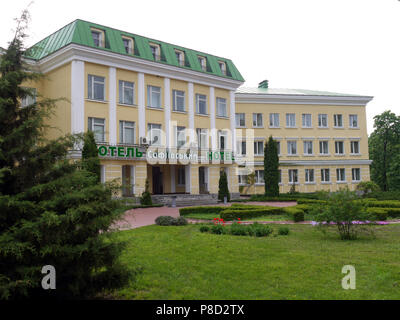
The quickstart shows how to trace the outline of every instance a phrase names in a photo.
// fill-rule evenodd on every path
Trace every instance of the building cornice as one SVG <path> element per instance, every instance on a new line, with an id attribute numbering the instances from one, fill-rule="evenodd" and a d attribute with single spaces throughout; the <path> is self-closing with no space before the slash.
<path id="1" fill-rule="evenodd" d="M 75 44 L 69 44 L 63 48 L 44 58 L 38 61 L 27 60 L 28 63 L 42 73 L 46 73 L 64 65 L 74 60 L 78 60 L 107 66 L 122 69 L 174 79 L 230 90 L 235 90 L 243 84 L 241 81 L 225 78 L 185 69 L 161 63 L 133 57 L 118 54 L 84 46 Z"/>
<path id="2" fill-rule="evenodd" d="M 372 160 L 365 159 L 361 159 L 347 160 L 343 159 L 341 160 L 281 160 L 279 161 L 279 165 L 284 166 L 314 166 L 335 165 L 370 165 L 372 162 Z M 256 166 L 263 166 L 265 162 L 259 161 L 260 162 L 255 161 L 257 162 L 246 162 L 247 166 L 251 165 Z"/>
<path id="3" fill-rule="evenodd" d="M 281 94 L 262 94 L 240 93 L 235 94 L 237 104 L 238 103 L 272 104 L 289 104 L 312 105 L 353 106 L 364 106 L 374 98 L 371 96 L 356 96 L 312 95 Z"/>

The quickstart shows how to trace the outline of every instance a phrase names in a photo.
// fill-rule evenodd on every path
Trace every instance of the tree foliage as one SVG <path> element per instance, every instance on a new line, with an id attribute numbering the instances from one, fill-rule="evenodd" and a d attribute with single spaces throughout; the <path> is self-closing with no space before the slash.
<path id="1" fill-rule="evenodd" d="M 119 217 L 116 201 L 112 199 L 113 186 L 100 184 L 97 176 L 78 161 L 72 161 L 68 156 L 69 150 L 82 142 L 81 137 L 69 135 L 50 141 L 45 138 L 46 122 L 51 115 L 57 101 L 38 96 L 37 102 L 25 107 L 21 107 L 21 100 L 29 94 L 34 94 L 32 90 L 24 88 L 24 84 L 42 80 L 42 76 L 31 70 L 23 63 L 23 40 L 25 36 L 23 24 L 27 22 L 28 14 L 25 10 L 19 22 L 15 37 L 10 43 L 4 55 L 0 56 L 0 232 L 0 299 L 7 299 L 49 297 L 91 297 L 102 289 L 122 286 L 129 279 L 129 274 L 119 260 L 119 256 L 123 247 L 121 243 L 109 241 L 111 224 Z M 41 271 L 44 265 L 53 265 L 56 270 L 56 290 L 43 290 L 41 286 L 43 275 Z"/>
<path id="2" fill-rule="evenodd" d="M 279 196 L 279 165 L 278 146 L 276 141 L 270 136 L 268 140 L 265 144 L 264 153 L 264 171 L 265 191 L 265 195 L 268 196 L 275 197 Z"/>
<path id="3" fill-rule="evenodd" d="M 94 134 L 92 131 L 88 131 L 84 136 L 84 143 L 82 151 L 82 159 L 83 165 L 85 169 L 86 170 L 93 173 L 97 176 L 99 183 L 100 181 L 100 160 L 98 156 L 98 152 L 97 147 L 95 140 Z"/>
<path id="4" fill-rule="evenodd" d="M 370 159 L 373 161 L 371 165 L 371 179 L 384 191 L 400 190 L 400 117 L 389 111 L 386 111 L 381 114 L 374 117 L 374 131 L 369 138 L 369 149 Z"/>
<path id="5" fill-rule="evenodd" d="M 221 170 L 220 175 L 219 184 L 218 199 L 222 201 L 224 201 L 224 198 L 226 195 L 228 203 L 230 200 L 230 193 L 228 187 L 228 183 L 227 176 L 225 170 Z"/>

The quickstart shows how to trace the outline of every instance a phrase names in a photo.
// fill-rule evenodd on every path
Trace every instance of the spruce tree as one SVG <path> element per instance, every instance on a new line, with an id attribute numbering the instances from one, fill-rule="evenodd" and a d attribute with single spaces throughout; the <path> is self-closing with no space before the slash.
<path id="1" fill-rule="evenodd" d="M 143 205 L 151 205 L 153 204 L 152 201 L 149 184 L 149 182 L 147 178 L 145 184 L 145 189 L 140 199 L 140 203 Z"/>
<path id="2" fill-rule="evenodd" d="M 223 170 L 221 170 L 220 175 L 219 184 L 218 199 L 222 201 L 224 201 L 224 198 L 226 195 L 228 203 L 230 200 L 230 195 L 228 187 L 228 182 L 226 172 Z"/>
<path id="3" fill-rule="evenodd" d="M 94 134 L 92 131 L 88 131 L 84 136 L 84 145 L 82 151 L 82 157 L 83 167 L 88 171 L 93 173 L 98 177 L 98 181 L 100 181 L 100 160 L 98 156 L 97 144 L 96 143 L 95 139 Z"/>
<path id="4" fill-rule="evenodd" d="M 0 56 L 0 299 L 34 298 L 45 297 L 91 297 L 105 288 L 110 289 L 123 285 L 129 278 L 129 274 L 119 260 L 119 256 L 123 247 L 121 243 L 110 241 L 110 226 L 119 216 L 116 201 L 111 198 L 113 190 L 110 186 L 99 184 L 97 175 L 86 170 L 80 161 L 71 161 L 68 151 L 82 142 L 78 136 L 66 136 L 50 141 L 45 139 L 46 122 L 50 116 L 57 101 L 38 96 L 37 102 L 22 108 L 21 99 L 34 92 L 23 87 L 25 83 L 42 81 L 41 76 L 27 67 L 23 61 L 23 44 L 25 25 L 28 19 L 28 12 L 24 11 L 19 21 L 15 37 L 10 43 L 4 55 Z M 41 283 L 44 276 L 41 272 L 42 266 L 53 265 L 56 271 L 56 290 L 43 290 Z"/>
<path id="5" fill-rule="evenodd" d="M 279 164 L 278 149 L 277 142 L 270 136 L 268 140 L 265 144 L 264 153 L 264 171 L 265 193 L 266 196 L 275 197 L 279 197 Z"/>

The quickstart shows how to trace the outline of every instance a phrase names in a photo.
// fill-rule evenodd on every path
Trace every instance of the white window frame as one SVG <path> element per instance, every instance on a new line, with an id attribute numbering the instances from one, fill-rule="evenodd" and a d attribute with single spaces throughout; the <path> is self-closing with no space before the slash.
<path id="1" fill-rule="evenodd" d="M 343 115 L 341 114 L 334 114 L 334 128 L 341 128 L 345 127 L 343 125 Z M 340 122 L 339 120 L 340 118 Z"/>
<path id="2" fill-rule="evenodd" d="M 237 140 L 236 144 L 237 146 L 237 154 L 244 156 L 246 155 L 247 148 L 247 144 L 245 140 Z"/>
<path id="3" fill-rule="evenodd" d="M 130 105 L 134 105 L 135 103 L 135 84 L 136 83 L 123 80 L 119 80 L 119 103 L 121 104 Z M 126 101 L 125 100 L 125 90 L 131 90 L 132 92 L 132 102 Z M 131 88 L 130 86 L 131 84 Z"/>
<path id="4" fill-rule="evenodd" d="M 305 168 L 305 183 L 315 183 L 315 178 L 314 169 L 311 169 L 307 168 L 306 170 Z"/>
<path id="5" fill-rule="evenodd" d="M 298 155 L 297 150 L 297 141 L 295 140 L 290 140 L 288 141 L 287 142 L 287 154 L 290 156 L 294 156 Z M 296 152 L 294 153 L 293 154 L 293 149 Z M 293 147 L 294 145 L 294 148 Z"/>
<path id="6" fill-rule="evenodd" d="M 264 141 L 262 140 L 257 140 L 259 141 L 254 141 L 254 155 L 257 156 L 263 156 L 264 154 Z M 260 148 L 260 144 L 261 146 L 261 151 Z"/>
<path id="7" fill-rule="evenodd" d="M 227 106 L 227 102 L 225 98 L 216 97 L 216 112 L 218 117 L 222 117 L 226 118 L 228 117 Z"/>
<path id="8" fill-rule="evenodd" d="M 175 144 L 177 148 L 179 148 L 185 146 L 186 142 L 186 128 L 182 126 L 176 126 L 175 129 Z"/>
<path id="9" fill-rule="evenodd" d="M 226 71 L 226 63 L 222 61 L 218 61 L 219 66 L 222 74 L 226 76 L 227 72 Z"/>
<path id="10" fill-rule="evenodd" d="M 326 114 L 318 114 L 318 128 L 329 128 L 328 117 L 328 115 Z M 326 123 L 326 125 L 323 125 L 324 123 L 323 124 L 324 120 L 323 122 L 324 119 Z"/>
<path id="11" fill-rule="evenodd" d="M 321 183 L 329 183 L 331 182 L 330 173 L 330 169 L 328 168 L 322 168 L 321 171 Z M 329 177 L 328 178 L 328 179 L 325 178 Z"/>
<path id="12" fill-rule="evenodd" d="M 303 147 L 304 155 L 314 155 L 313 145 L 313 141 L 311 140 L 307 140 L 303 141 Z M 309 154 L 308 150 L 309 150 L 308 146 L 311 145 L 311 151 Z"/>
<path id="13" fill-rule="evenodd" d="M 133 39 L 125 36 L 122 36 L 123 45 L 125 50 L 125 53 L 131 55 L 133 55 Z M 125 41 L 129 42 L 128 43 L 128 48 L 125 44 Z"/>
<path id="14" fill-rule="evenodd" d="M 91 35 L 93 42 L 96 47 L 104 47 L 104 42 L 105 44 L 103 37 L 104 39 L 104 31 L 97 29 L 91 29 Z M 93 34 L 98 34 L 98 44 L 96 44 L 96 41 L 93 36 L 95 35 Z"/>
<path id="15" fill-rule="evenodd" d="M 266 183 L 264 181 L 264 170 L 255 170 L 255 184 L 262 184 Z"/>
<path id="16" fill-rule="evenodd" d="M 91 100 L 101 101 L 105 101 L 105 93 L 106 95 L 105 86 L 105 77 L 88 74 L 88 99 Z M 103 95 L 102 99 L 95 97 L 95 89 L 94 91 L 95 84 L 104 86 L 103 87 Z"/>
<path id="17" fill-rule="evenodd" d="M 289 128 L 296 128 L 296 114 L 294 113 L 286 113 L 286 127 Z"/>
<path id="18" fill-rule="evenodd" d="M 206 58 L 202 56 L 198 56 L 198 61 L 200 65 L 202 71 L 206 71 L 207 69 L 207 62 Z"/>
<path id="19" fill-rule="evenodd" d="M 132 121 L 128 121 L 120 120 L 120 143 L 123 144 L 135 144 L 136 140 L 136 135 L 135 130 L 136 132 L 135 124 L 136 123 Z M 133 129 L 133 141 L 131 142 L 126 141 L 126 129 Z"/>
<path id="20" fill-rule="evenodd" d="M 177 181 L 177 185 L 180 187 L 184 186 L 186 185 L 185 168 L 186 167 L 178 167 Z"/>
<path id="21" fill-rule="evenodd" d="M 269 127 L 272 128 L 279 128 L 280 126 L 280 114 L 278 113 L 270 113 L 269 116 Z"/>
<path id="22" fill-rule="evenodd" d="M 21 100 L 21 106 L 22 108 L 27 107 L 31 105 L 36 103 L 37 91 L 37 89 L 35 88 L 24 88 L 27 89 L 31 89 L 29 90 L 33 91 L 34 95 L 27 95 L 23 98 Z"/>
<path id="23" fill-rule="evenodd" d="M 149 43 L 150 50 L 154 60 L 156 61 L 160 61 L 161 59 L 161 49 L 159 44 L 153 43 Z M 154 51 L 153 53 L 153 49 L 155 49 Z"/>
<path id="24" fill-rule="evenodd" d="M 225 130 L 218 130 L 218 146 L 220 150 L 227 150 L 228 148 L 228 132 Z M 221 138 L 224 137 L 224 148 L 222 148 L 221 143 Z"/>
<path id="25" fill-rule="evenodd" d="M 106 123 L 106 119 L 102 118 L 90 117 L 88 117 L 88 130 L 93 132 L 95 137 L 95 141 L 101 143 L 107 142 L 105 140 L 105 133 Z M 102 127 L 102 132 L 100 133 L 102 137 L 100 138 L 102 139 L 98 139 L 97 136 L 96 132 L 100 132 L 95 130 L 95 127 Z M 97 124 L 96 122 L 97 120 Z"/>
<path id="26" fill-rule="evenodd" d="M 359 128 L 358 115 L 356 114 L 350 114 L 349 117 L 349 126 L 350 128 L 354 128 L 358 129 Z M 356 126 L 352 125 L 354 124 L 354 120 L 355 118 Z"/>
<path id="27" fill-rule="evenodd" d="M 361 168 L 352 168 L 352 182 L 360 182 L 361 180 Z M 358 172 L 359 179 L 354 179 L 355 175 L 356 176 L 358 175 L 354 173 Z"/>
<path id="28" fill-rule="evenodd" d="M 236 112 L 235 117 L 236 128 L 245 128 L 245 113 L 237 113 Z M 241 120 L 243 120 L 243 125 L 240 125 Z"/>
<path id="29" fill-rule="evenodd" d="M 175 55 L 178 61 L 178 63 L 180 66 L 184 66 L 185 62 L 185 55 L 183 51 L 177 49 L 173 50 L 175 51 Z"/>
<path id="30" fill-rule="evenodd" d="M 207 149 L 208 147 L 208 129 L 201 128 L 197 128 L 196 130 L 197 134 L 198 148 L 203 149 Z M 202 141 L 206 142 L 205 143 L 205 145 L 202 144 Z"/>
<path id="31" fill-rule="evenodd" d="M 161 132 L 162 128 L 162 125 L 160 124 L 152 123 L 148 123 L 148 140 L 150 145 L 157 146 L 161 145 L 162 136 Z M 152 143 L 155 137 L 157 137 L 158 135 L 158 140 L 156 143 Z"/>
<path id="32" fill-rule="evenodd" d="M 160 109 L 162 109 L 162 100 L 161 91 L 161 87 L 153 86 L 151 85 L 147 85 L 147 103 L 149 108 Z M 160 105 L 158 106 L 154 106 L 153 103 L 153 94 L 155 94 L 159 95 L 159 99 Z"/>
<path id="33" fill-rule="evenodd" d="M 329 141 L 327 140 L 320 140 L 319 143 L 319 154 L 322 155 L 329 155 Z M 323 143 L 324 145 L 325 143 L 327 147 L 326 149 L 327 153 L 321 151 L 324 151 L 324 148 L 322 148 Z"/>
<path id="34" fill-rule="evenodd" d="M 263 128 L 263 114 L 261 113 L 253 113 L 253 127 L 256 128 Z M 261 119 L 261 125 L 258 120 L 259 120 L 259 115 Z"/>
<path id="35" fill-rule="evenodd" d="M 336 180 L 339 184 L 340 183 L 346 182 L 346 172 L 345 168 L 337 168 L 336 171 Z"/>
<path id="36" fill-rule="evenodd" d="M 185 91 L 177 90 L 172 90 L 173 104 L 173 111 L 184 112 L 186 112 L 185 103 Z M 182 102 L 182 109 L 178 104 L 178 102 L 180 98 Z"/>
<path id="37" fill-rule="evenodd" d="M 344 145 L 344 141 L 340 140 L 341 141 L 335 141 L 335 155 L 345 155 Z M 342 149 L 343 150 L 340 150 L 340 145 Z M 337 152 L 339 151 L 343 151 L 341 152 Z"/>
<path id="38" fill-rule="evenodd" d="M 359 155 L 360 153 L 360 142 L 357 140 L 352 140 L 354 141 L 350 141 L 350 153 L 353 155 Z M 357 151 L 359 152 L 354 152 L 355 149 L 354 146 L 357 145 Z"/>
<path id="39" fill-rule="evenodd" d="M 202 115 L 208 115 L 208 111 L 207 100 L 207 96 L 202 94 L 196 94 L 196 113 Z M 204 111 L 206 112 L 200 112 L 200 102 L 204 102 L 205 109 Z"/>
<path id="40" fill-rule="evenodd" d="M 302 115 L 302 127 L 305 128 L 312 128 L 312 114 L 304 113 Z"/>
<path id="41" fill-rule="evenodd" d="M 278 157 L 279 156 L 281 155 L 281 142 L 277 140 L 275 140 L 277 144 Z"/>
<path id="42" fill-rule="evenodd" d="M 288 169 L 289 184 L 297 184 L 299 183 L 298 170 L 299 169 Z M 293 179 L 294 178 L 296 179 Z"/>

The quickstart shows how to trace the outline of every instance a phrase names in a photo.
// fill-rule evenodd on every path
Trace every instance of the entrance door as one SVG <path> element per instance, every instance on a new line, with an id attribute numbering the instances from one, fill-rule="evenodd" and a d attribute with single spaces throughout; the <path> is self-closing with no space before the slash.
<path id="1" fill-rule="evenodd" d="M 152 167 L 152 174 L 153 190 L 153 194 L 163 194 L 163 184 L 161 168 L 159 167 Z"/>
<path id="2" fill-rule="evenodd" d="M 208 190 L 206 178 L 206 172 L 205 167 L 199 167 L 199 193 L 202 194 L 208 193 Z"/>

